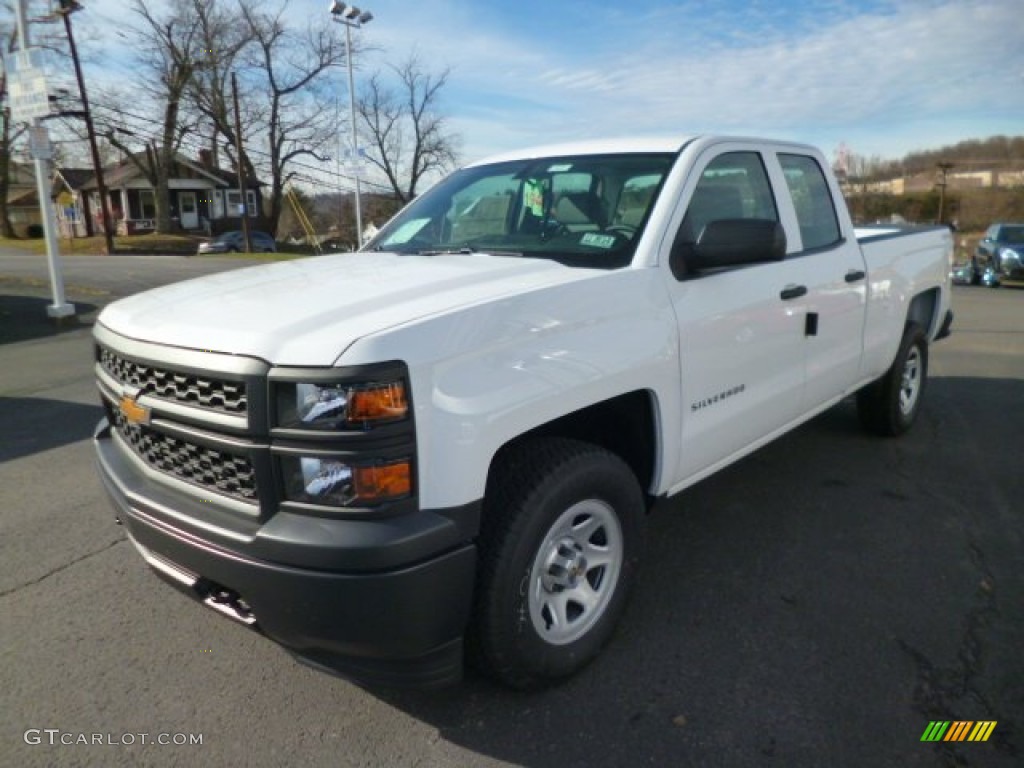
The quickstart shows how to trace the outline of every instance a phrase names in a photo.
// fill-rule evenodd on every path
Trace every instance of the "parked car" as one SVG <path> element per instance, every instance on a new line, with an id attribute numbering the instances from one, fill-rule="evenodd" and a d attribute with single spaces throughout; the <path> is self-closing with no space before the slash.
<path id="1" fill-rule="evenodd" d="M 1024 279 L 1024 223 L 994 223 L 987 229 L 984 237 L 979 243 L 976 250 L 976 256 L 987 261 L 998 276 L 1014 279 Z"/>
<path id="2" fill-rule="evenodd" d="M 240 230 L 225 232 L 210 240 L 200 244 L 197 251 L 198 254 L 206 254 L 240 252 L 245 252 L 245 242 L 243 234 Z M 253 252 L 276 252 L 276 242 L 269 234 L 259 231 L 249 232 Z"/>

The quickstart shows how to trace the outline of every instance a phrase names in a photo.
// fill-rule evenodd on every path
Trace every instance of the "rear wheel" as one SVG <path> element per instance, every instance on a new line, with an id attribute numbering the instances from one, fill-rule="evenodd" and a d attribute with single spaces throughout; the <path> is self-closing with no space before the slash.
<path id="1" fill-rule="evenodd" d="M 645 510 L 641 489 L 631 469 L 614 454 L 591 444 L 561 439 L 535 439 L 510 448 L 497 457 L 484 504 L 484 530 L 480 544 L 480 567 L 473 627 L 470 633 L 472 656 L 484 672 L 515 688 L 536 688 L 573 674 L 594 658 L 609 639 L 622 612 L 643 544 Z"/>
<path id="2" fill-rule="evenodd" d="M 884 436 L 897 436 L 907 431 L 915 421 L 923 399 L 927 377 L 928 354 L 927 337 L 925 331 L 919 324 L 912 323 L 907 326 L 895 359 L 889 370 L 883 377 L 862 389 L 857 396 L 857 406 L 862 423 L 869 432 Z"/>

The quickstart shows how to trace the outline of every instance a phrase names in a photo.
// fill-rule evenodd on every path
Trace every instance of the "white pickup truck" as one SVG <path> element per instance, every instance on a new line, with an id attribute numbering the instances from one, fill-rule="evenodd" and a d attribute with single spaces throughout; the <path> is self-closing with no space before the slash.
<path id="1" fill-rule="evenodd" d="M 706 137 L 575 143 L 502 156 L 458 170 L 400 212 L 360 253 L 290 261 L 214 275 L 139 294 L 107 306 L 95 326 L 95 370 L 106 414 L 94 437 L 100 475 L 130 538 L 153 569 L 212 608 L 265 633 L 307 663 L 372 683 L 434 685 L 458 681 L 467 655 L 490 675 L 514 687 L 537 687 L 571 674 L 599 654 L 620 615 L 642 551 L 647 510 L 655 499 L 673 495 L 853 394 L 867 428 L 891 436 L 909 429 L 922 405 L 930 342 L 949 332 L 952 241 L 947 228 L 855 230 L 822 154 L 808 146 L 762 140 Z"/>

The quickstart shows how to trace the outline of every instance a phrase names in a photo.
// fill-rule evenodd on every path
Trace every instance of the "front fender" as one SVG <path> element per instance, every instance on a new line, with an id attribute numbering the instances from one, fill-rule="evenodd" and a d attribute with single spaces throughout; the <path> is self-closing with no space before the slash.
<path id="1" fill-rule="evenodd" d="M 642 389 L 653 394 L 659 445 L 666 447 L 657 455 L 652 492 L 662 490 L 662 467 L 675 467 L 677 439 L 666 439 L 672 430 L 678 438 L 679 405 L 677 325 L 657 269 L 629 269 L 611 272 L 573 269 L 580 278 L 431 317 L 359 340 L 337 362 L 346 365 L 386 359 L 403 359 L 409 367 L 417 426 L 419 494 L 425 507 L 450 507 L 482 499 L 491 460 L 500 447 L 522 434 L 562 416 L 622 394 Z"/>

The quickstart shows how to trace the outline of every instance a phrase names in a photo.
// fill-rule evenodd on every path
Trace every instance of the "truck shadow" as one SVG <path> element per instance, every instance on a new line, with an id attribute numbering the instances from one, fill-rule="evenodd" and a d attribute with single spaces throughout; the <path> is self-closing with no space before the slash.
<path id="1" fill-rule="evenodd" d="M 4 424 L 0 444 L 0 463 L 20 458 L 83 440 L 91 436 L 94 428 L 102 415 L 102 409 L 97 405 L 85 405 L 67 401 L 29 397 L 0 397 L 0 424 Z"/>
<path id="2" fill-rule="evenodd" d="M 845 401 L 808 424 L 657 507 L 650 518 L 644 569 L 619 630 L 604 653 L 577 677 L 541 693 L 508 692 L 472 675 L 461 687 L 439 693 L 375 692 L 385 702 L 438 729 L 442 738 L 476 754 L 524 766 L 721 765 L 924 765 L 940 756 L 918 742 L 928 719 L 958 717 L 999 720 L 1000 739 L 987 746 L 994 765 L 1012 765 L 1019 754 L 1012 719 L 1024 710 L 1024 701 L 1004 681 L 1024 678 L 1024 666 L 1015 648 L 1024 628 L 1022 616 L 985 613 L 998 583 L 1001 605 L 1024 605 L 1024 581 L 1016 576 L 1024 540 L 1024 516 L 1010 514 L 1009 500 L 1024 498 L 1024 476 L 1008 445 L 1019 454 L 1024 427 L 1024 380 L 933 377 L 919 424 L 900 440 L 882 440 L 862 434 L 852 400 Z M 997 669 L 963 666 L 978 654 L 1002 661 Z M 957 747 L 946 747 L 945 756 L 956 761 Z"/>

